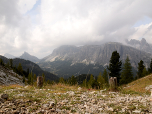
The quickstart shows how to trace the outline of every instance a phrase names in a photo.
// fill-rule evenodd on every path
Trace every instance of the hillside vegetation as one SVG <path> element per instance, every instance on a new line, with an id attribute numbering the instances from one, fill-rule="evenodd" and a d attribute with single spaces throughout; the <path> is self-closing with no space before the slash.
<path id="1" fill-rule="evenodd" d="M 142 93 L 150 92 L 150 85 L 152 85 L 152 74 L 149 75 L 134 81 L 126 85 L 127 86 L 123 88 L 127 91 L 132 91 Z"/>

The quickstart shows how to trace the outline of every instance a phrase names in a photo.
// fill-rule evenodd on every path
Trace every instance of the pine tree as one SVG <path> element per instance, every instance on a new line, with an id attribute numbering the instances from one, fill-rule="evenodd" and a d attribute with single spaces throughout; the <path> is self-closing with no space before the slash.
<path id="1" fill-rule="evenodd" d="M 148 72 L 146 68 L 144 67 L 142 74 L 143 77 L 149 74 L 148 73 Z"/>
<path id="2" fill-rule="evenodd" d="M 105 81 L 102 75 L 101 76 L 101 72 L 100 72 L 97 78 L 97 81 L 100 89 L 104 87 L 103 86 L 105 83 Z"/>
<path id="3" fill-rule="evenodd" d="M 120 79 L 120 74 L 122 62 L 120 61 L 119 60 L 120 56 L 118 52 L 117 54 L 117 51 L 115 51 L 111 54 L 113 55 L 111 56 L 109 65 L 108 69 L 110 72 L 109 76 L 110 75 L 112 77 L 117 77 L 117 83 L 119 83 Z"/>
<path id="4" fill-rule="evenodd" d="M 10 65 L 9 67 L 9 63 L 8 61 L 6 65 L 9 69 Z"/>
<path id="5" fill-rule="evenodd" d="M 93 87 L 93 84 L 95 80 L 92 74 L 91 73 L 90 80 L 88 82 L 88 87 L 91 88 Z"/>
<path id="6" fill-rule="evenodd" d="M 18 71 L 21 76 L 23 73 L 23 71 L 21 63 L 19 63 L 18 67 Z"/>
<path id="7" fill-rule="evenodd" d="M 10 63 L 11 69 L 13 66 L 13 61 L 14 60 L 10 59 Z"/>
<path id="8" fill-rule="evenodd" d="M 70 79 L 70 83 L 71 85 L 75 85 L 77 82 L 76 78 L 73 74 L 72 77 Z"/>
<path id="9" fill-rule="evenodd" d="M 138 63 L 138 67 L 137 78 L 141 78 L 142 77 L 142 73 L 144 69 L 145 65 L 144 67 L 144 62 L 142 60 Z"/>
<path id="10" fill-rule="evenodd" d="M 36 74 L 35 73 L 33 77 L 34 83 L 37 79 Z"/>
<path id="11" fill-rule="evenodd" d="M 109 84 L 107 83 L 109 83 L 107 70 L 105 68 L 104 71 L 102 75 L 105 81 L 105 83 Z"/>
<path id="12" fill-rule="evenodd" d="M 152 60 L 151 58 L 150 66 L 148 70 L 149 74 L 152 73 Z"/>
<path id="13" fill-rule="evenodd" d="M 83 81 L 82 86 L 87 87 L 87 83 L 86 79 L 84 80 Z"/>
<path id="14" fill-rule="evenodd" d="M 27 80 L 28 84 L 31 84 L 31 79 L 32 77 L 30 72 L 28 75 L 28 82 Z"/>
<path id="15" fill-rule="evenodd" d="M 65 81 L 63 77 L 60 77 L 59 82 L 60 83 L 65 83 Z"/>
<path id="16" fill-rule="evenodd" d="M 3 60 L 0 58 L 0 65 L 4 66 Z"/>
<path id="17" fill-rule="evenodd" d="M 21 82 L 25 83 L 25 76 L 23 76 L 23 81 Z"/>
<path id="18" fill-rule="evenodd" d="M 31 71 L 31 85 L 35 84 L 34 83 L 33 75 Z"/>
<path id="19" fill-rule="evenodd" d="M 121 77 L 120 84 L 126 84 L 134 80 L 133 79 L 132 67 L 128 56 L 127 57 L 124 64 L 122 69 L 123 69 L 121 73 Z"/>
<path id="20" fill-rule="evenodd" d="M 45 76 L 43 72 L 42 76 L 43 78 L 43 83 L 45 83 Z"/>

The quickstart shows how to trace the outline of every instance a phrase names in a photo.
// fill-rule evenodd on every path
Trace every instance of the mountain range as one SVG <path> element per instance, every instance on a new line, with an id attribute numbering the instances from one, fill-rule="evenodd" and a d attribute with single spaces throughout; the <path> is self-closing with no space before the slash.
<path id="1" fill-rule="evenodd" d="M 58 76 L 67 77 L 71 76 L 72 75 L 79 75 L 83 73 L 88 74 L 86 73 L 90 73 L 97 76 L 101 71 L 102 73 L 104 69 L 108 67 L 106 66 L 109 65 L 109 61 L 113 51 L 117 51 L 120 55 L 120 59 L 123 63 L 128 55 L 129 58 L 132 66 L 133 66 L 134 72 L 136 72 L 138 65 L 138 64 L 142 59 L 144 62 L 144 64 L 148 69 L 151 58 L 152 57 L 150 51 L 152 50 L 146 51 L 148 50 L 147 46 L 151 46 L 145 41 L 147 40 L 143 39 L 141 41 L 139 41 L 138 41 L 133 44 L 131 43 L 137 40 L 133 40 L 127 42 L 129 43 L 126 45 L 116 42 L 112 42 L 106 43 L 102 45 L 87 45 L 78 47 L 71 45 L 65 45 L 57 48 L 48 56 L 44 58 L 38 63 L 41 68 L 50 72 L 52 72 Z M 139 45 L 139 42 L 140 42 L 140 47 L 142 48 L 138 48 L 134 46 Z"/>
<path id="2" fill-rule="evenodd" d="M 36 63 L 44 70 L 53 73 L 58 76 L 67 78 L 73 75 L 77 75 L 86 74 L 90 73 L 96 76 L 106 68 L 108 64 L 109 66 L 109 61 L 113 51 L 117 51 L 120 55 L 120 59 L 123 63 L 128 55 L 129 58 L 131 63 L 133 67 L 133 71 L 136 72 L 138 65 L 139 61 L 142 60 L 144 61 L 144 64 L 148 69 L 150 61 L 152 57 L 152 45 L 148 43 L 147 43 L 146 39 L 142 38 L 141 41 L 133 39 L 132 38 L 129 42 L 127 39 L 126 44 L 124 44 L 116 42 L 110 42 L 100 45 L 91 45 L 79 46 L 79 47 L 71 45 L 64 45 L 57 48 L 49 55 L 40 60 L 40 59 L 31 55 L 26 52 L 21 56 L 19 57 L 21 58 L 32 61 Z"/>
<path id="3" fill-rule="evenodd" d="M 21 56 L 17 57 L 16 57 L 12 55 L 7 53 L 3 55 L 5 56 L 5 57 L 10 59 L 19 58 L 31 61 L 35 63 L 39 62 L 39 59 L 37 57 L 33 56 L 26 52 L 24 52 Z"/>
<path id="4" fill-rule="evenodd" d="M 134 39 L 129 40 L 131 41 L 126 40 L 126 43 L 130 46 L 142 51 L 144 51 L 148 53 L 152 54 L 152 44 L 147 43 L 146 39 L 144 38 L 142 38 L 141 41 Z"/>
<path id="5" fill-rule="evenodd" d="M 27 71 L 28 68 L 30 73 L 31 72 L 34 74 L 36 74 L 36 76 L 42 76 L 43 72 L 45 76 L 46 81 L 47 80 L 58 80 L 59 78 L 55 75 L 49 72 L 43 70 L 35 63 L 28 60 L 20 59 L 21 58 L 17 58 L 13 59 L 13 66 L 14 66 L 18 67 L 19 63 L 21 63 L 23 70 Z M 9 59 L 5 58 L 7 57 L 1 56 L 0 57 L 6 65 L 9 61 Z"/>

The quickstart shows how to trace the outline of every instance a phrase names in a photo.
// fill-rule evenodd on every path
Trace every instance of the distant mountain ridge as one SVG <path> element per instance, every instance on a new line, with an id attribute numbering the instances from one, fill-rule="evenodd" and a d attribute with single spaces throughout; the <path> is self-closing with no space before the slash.
<path id="1" fill-rule="evenodd" d="M 21 81 L 23 81 L 23 77 L 18 75 L 17 73 L 13 72 L 13 70 L 11 69 L 9 69 L 1 65 L 0 66 L 0 85 L 7 85 L 16 84 L 23 85 L 25 84 Z"/>
<path id="2" fill-rule="evenodd" d="M 23 70 L 27 71 L 27 69 L 30 69 L 28 70 L 34 74 L 36 74 L 36 76 L 42 76 L 43 72 L 44 74 L 46 79 L 49 80 L 58 80 L 59 78 L 55 75 L 49 72 L 45 71 L 44 71 L 36 64 L 35 63 L 28 60 L 20 59 L 21 58 L 17 58 L 13 59 L 13 66 L 19 67 L 18 66 L 20 62 L 21 63 Z M 5 58 L 7 57 L 1 56 L 0 57 L 6 65 L 9 61 L 9 59 Z"/>
<path id="3" fill-rule="evenodd" d="M 38 57 L 33 56 L 26 52 L 24 52 L 20 57 L 16 57 L 12 55 L 7 53 L 3 55 L 5 56 L 5 57 L 10 59 L 19 58 L 31 61 L 35 63 L 39 62 L 41 60 L 37 58 Z"/>
<path id="4" fill-rule="evenodd" d="M 128 55 L 132 63 L 132 66 L 136 67 L 137 63 L 141 60 L 145 61 L 145 65 L 146 63 L 148 67 L 148 64 L 151 57 L 151 54 L 147 53 L 143 51 L 141 51 L 132 47 L 124 45 L 120 43 L 115 42 L 111 42 L 103 45 L 88 45 L 79 47 L 73 46 L 62 46 L 54 50 L 52 54 L 48 56 L 41 60 L 41 62 L 51 62 L 60 60 L 63 61 L 72 61 L 72 64 L 80 63 L 91 64 L 99 64 L 104 65 L 108 64 L 111 56 L 112 52 L 117 50 L 120 55 L 121 58 L 119 58 L 123 61 L 125 60 Z"/>
<path id="5" fill-rule="evenodd" d="M 10 54 L 6 53 L 5 52 L 4 56 L 9 59 L 13 59 L 16 58 L 16 57 Z"/>
<path id="6" fill-rule="evenodd" d="M 34 63 L 39 62 L 39 59 L 37 57 L 33 56 L 26 52 L 24 52 L 19 58 L 27 60 L 34 62 Z"/>
<path id="7" fill-rule="evenodd" d="M 130 46 L 142 51 L 144 51 L 148 53 L 152 54 L 152 44 L 147 43 L 146 39 L 144 38 L 142 38 L 141 41 L 135 39 L 131 39 L 129 42 L 127 39 L 126 43 Z"/>
<path id="8" fill-rule="evenodd" d="M 110 42 L 102 45 L 87 45 L 79 47 L 73 46 L 68 45 L 68 46 L 65 45 L 55 49 L 54 50 L 50 55 L 44 58 L 39 62 L 39 66 L 45 70 L 55 73 L 58 76 L 67 76 L 67 77 L 71 75 L 77 74 L 79 75 L 83 73 L 86 74 L 89 72 L 90 73 L 97 76 L 100 72 L 102 72 L 107 65 L 109 65 L 109 61 L 111 57 L 113 51 L 117 51 L 120 55 L 120 61 L 121 59 L 123 63 L 128 55 L 129 58 L 132 65 L 134 69 L 137 69 L 139 61 L 142 60 L 143 60 L 146 67 L 147 69 L 149 66 L 149 65 L 151 58 L 152 57 L 150 53 L 147 53 L 143 51 L 137 49 L 130 46 L 124 45 L 120 43 L 114 42 Z"/>

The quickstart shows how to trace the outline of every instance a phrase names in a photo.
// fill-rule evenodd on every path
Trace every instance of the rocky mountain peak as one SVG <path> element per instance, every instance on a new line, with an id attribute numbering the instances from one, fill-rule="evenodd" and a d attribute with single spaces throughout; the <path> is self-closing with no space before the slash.
<path id="1" fill-rule="evenodd" d="M 148 44 L 145 38 L 142 38 L 141 42 L 140 40 L 141 44 L 142 45 L 147 45 Z"/>
<path id="2" fill-rule="evenodd" d="M 20 57 L 20 58 L 31 61 L 37 63 L 35 62 L 39 62 L 39 59 L 37 57 L 33 56 L 26 52 L 24 52 Z"/>
<path id="3" fill-rule="evenodd" d="M 3 55 L 7 58 L 11 59 L 16 58 L 16 57 L 10 54 L 6 53 Z"/>
<path id="4" fill-rule="evenodd" d="M 148 44 L 145 38 L 142 38 L 141 41 L 134 39 L 130 39 L 132 40 L 125 42 L 132 47 L 133 47 L 139 50 L 147 52 L 152 54 L 152 46 L 151 48 L 150 44 Z"/>

